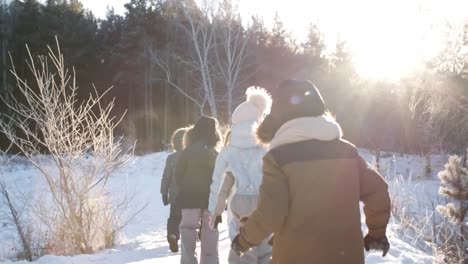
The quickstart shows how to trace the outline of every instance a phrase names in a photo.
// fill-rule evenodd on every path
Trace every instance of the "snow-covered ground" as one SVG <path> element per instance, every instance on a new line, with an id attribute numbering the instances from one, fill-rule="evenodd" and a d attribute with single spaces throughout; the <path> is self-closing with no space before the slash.
<path id="1" fill-rule="evenodd" d="M 120 240 L 120 245 L 113 249 L 100 252 L 94 255 L 82 255 L 70 257 L 60 256 L 44 256 L 34 262 L 41 264 L 118 264 L 122 263 L 141 264 L 159 263 L 163 264 L 180 263 L 180 254 L 170 253 L 166 239 L 166 219 L 169 213 L 169 208 L 162 205 L 159 192 L 161 176 L 164 166 L 167 153 L 156 153 L 136 158 L 132 166 L 114 175 L 110 182 L 110 188 L 115 194 L 133 192 L 137 193 L 135 206 L 147 203 L 145 210 L 128 226 L 124 230 Z M 422 252 L 411 245 L 397 238 L 396 232 L 399 228 L 398 222 L 392 221 L 388 228 L 388 235 L 391 245 L 391 249 L 386 257 L 382 259 L 380 251 L 366 254 L 366 263 L 433 263 L 434 259 L 430 254 Z M 21 191 L 26 192 L 34 185 L 34 179 L 38 173 L 24 161 L 7 170 L 7 179 L 15 184 Z M 389 156 L 382 161 L 383 166 L 391 167 L 395 175 L 399 173 L 404 174 L 424 168 L 423 161 L 413 156 L 397 157 Z M 14 232 L 8 224 L 0 223 L 0 261 L 10 262 L 5 259 L 9 256 L 14 256 Z M 227 263 L 227 258 L 230 245 L 226 224 L 222 223 L 220 227 L 220 239 L 219 243 L 220 263 Z M 437 193 L 438 182 L 434 180 L 417 180 L 432 192 Z M 372 161 L 373 157 L 368 151 L 360 151 L 368 161 Z M 362 227 L 366 233 L 365 223 Z M 15 263 L 28 263 L 23 261 Z"/>

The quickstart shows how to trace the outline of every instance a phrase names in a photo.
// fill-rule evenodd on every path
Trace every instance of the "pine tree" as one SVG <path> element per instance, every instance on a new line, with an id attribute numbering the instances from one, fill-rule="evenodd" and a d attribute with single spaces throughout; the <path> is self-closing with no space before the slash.
<path id="1" fill-rule="evenodd" d="M 460 246 L 458 248 L 463 251 L 464 244 L 467 239 L 466 229 L 466 217 L 468 210 L 468 170 L 462 165 L 462 159 L 458 156 L 451 156 L 448 162 L 445 166 L 445 170 L 441 171 L 438 175 L 441 181 L 441 185 L 439 190 L 439 194 L 455 201 L 456 204 L 452 203 L 449 203 L 445 205 L 441 205 L 437 207 L 438 212 L 448 219 L 453 223 L 459 227 Z M 467 259 L 463 256 L 464 252 L 459 252 L 459 254 L 455 254 L 460 258 L 459 260 Z"/>
<path id="2" fill-rule="evenodd" d="M 307 38 L 305 43 L 302 44 L 303 52 L 308 55 L 312 58 L 314 59 L 318 59 L 322 58 L 322 54 L 325 49 L 325 46 L 324 33 L 320 31 L 320 28 L 315 24 L 310 24 L 308 30 Z"/>

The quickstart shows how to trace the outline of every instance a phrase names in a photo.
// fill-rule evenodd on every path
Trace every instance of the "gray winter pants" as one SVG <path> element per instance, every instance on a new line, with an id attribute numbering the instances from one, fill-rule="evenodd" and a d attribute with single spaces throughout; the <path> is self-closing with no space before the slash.
<path id="1" fill-rule="evenodd" d="M 175 236 L 178 241 L 180 237 L 179 230 L 179 226 L 182 218 L 181 209 L 176 202 L 172 202 L 170 205 L 170 214 L 168 219 L 167 220 L 167 236 L 168 240 L 171 235 Z"/>
<path id="2" fill-rule="evenodd" d="M 182 209 L 182 219 L 180 224 L 181 246 L 181 264 L 198 264 L 196 251 L 197 229 L 201 228 L 201 249 L 200 264 L 219 264 L 218 245 L 219 234 L 218 230 L 214 230 L 209 227 L 209 220 L 210 212 L 206 209 Z"/>
<path id="3" fill-rule="evenodd" d="M 229 234 L 232 241 L 239 232 L 240 226 L 239 219 L 244 216 L 248 216 L 256 209 L 258 201 L 258 196 L 250 195 L 234 195 L 231 200 L 229 206 Z M 272 249 L 270 245 L 268 245 L 268 238 L 259 245 L 260 246 L 255 247 L 248 251 L 240 257 L 231 251 L 228 260 L 229 264 L 266 264 L 270 263 L 270 259 L 272 255 Z"/>

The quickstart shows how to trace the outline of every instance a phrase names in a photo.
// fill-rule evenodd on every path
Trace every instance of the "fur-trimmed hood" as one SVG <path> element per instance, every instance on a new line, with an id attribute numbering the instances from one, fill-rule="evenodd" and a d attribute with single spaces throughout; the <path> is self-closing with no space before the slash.
<path id="1" fill-rule="evenodd" d="M 324 115 L 317 117 L 305 117 L 293 119 L 283 124 L 278 130 L 269 145 L 269 150 L 283 145 L 303 141 L 315 139 L 321 141 L 329 141 L 341 138 L 343 134 L 340 125 L 330 116 Z"/>

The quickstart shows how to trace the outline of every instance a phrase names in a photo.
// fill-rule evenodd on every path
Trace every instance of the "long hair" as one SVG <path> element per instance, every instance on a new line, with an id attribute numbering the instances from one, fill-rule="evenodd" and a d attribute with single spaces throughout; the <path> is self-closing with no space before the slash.
<path id="1" fill-rule="evenodd" d="M 225 147 L 230 144 L 231 134 L 231 129 L 228 129 L 226 133 L 225 132 L 224 141 L 224 147 Z"/>
<path id="2" fill-rule="evenodd" d="M 188 125 L 187 129 L 184 134 L 183 139 L 183 147 L 184 149 L 190 145 L 191 145 L 192 141 L 191 139 L 192 137 L 193 125 L 189 126 Z"/>
<path id="3" fill-rule="evenodd" d="M 183 128 L 176 129 L 172 135 L 171 140 L 171 147 L 173 151 L 181 151 L 184 147 L 184 146 L 183 142 L 186 131 L 191 127 L 183 127 Z"/>
<path id="4" fill-rule="evenodd" d="M 215 118 L 206 116 L 202 116 L 196 123 L 192 129 L 187 132 L 190 133 L 187 138 L 189 139 L 187 146 L 196 143 L 202 143 L 207 145 L 211 147 L 216 147 L 221 140 L 221 134 L 219 130 L 219 123 Z"/>

